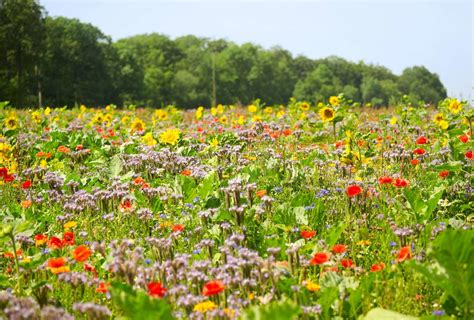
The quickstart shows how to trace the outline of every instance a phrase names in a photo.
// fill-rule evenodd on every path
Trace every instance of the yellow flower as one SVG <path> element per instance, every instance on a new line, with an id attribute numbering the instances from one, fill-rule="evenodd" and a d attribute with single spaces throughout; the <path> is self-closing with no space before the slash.
<path id="1" fill-rule="evenodd" d="M 459 113 L 462 109 L 462 105 L 457 99 L 453 99 L 449 102 L 448 107 L 449 111 L 453 114 L 455 114 Z"/>
<path id="2" fill-rule="evenodd" d="M 300 109 L 304 111 L 306 111 L 310 109 L 310 104 L 307 102 L 302 102 L 300 105 Z"/>
<path id="3" fill-rule="evenodd" d="M 398 119 L 397 117 L 393 116 L 389 121 L 389 122 L 391 125 L 395 125 L 397 123 Z"/>
<path id="4" fill-rule="evenodd" d="M 224 115 L 219 118 L 219 122 L 223 124 L 227 124 L 228 123 L 228 119 L 227 116 Z"/>
<path id="5" fill-rule="evenodd" d="M 273 108 L 271 107 L 267 107 L 264 109 L 264 113 L 269 114 L 273 113 Z"/>
<path id="6" fill-rule="evenodd" d="M 199 120 L 203 117 L 203 115 L 204 107 L 200 106 L 199 106 L 196 111 L 195 114 L 196 119 Z"/>
<path id="7" fill-rule="evenodd" d="M 312 282 L 311 280 L 307 280 L 306 283 L 306 287 L 309 291 L 314 292 L 319 291 L 321 287 L 317 284 Z"/>
<path id="8" fill-rule="evenodd" d="M 437 124 L 439 125 L 441 121 L 445 121 L 444 115 L 442 113 L 438 113 L 433 117 L 433 121 Z"/>
<path id="9" fill-rule="evenodd" d="M 283 108 L 281 109 L 277 112 L 277 116 L 278 118 L 282 118 L 285 114 L 285 110 Z"/>
<path id="10" fill-rule="evenodd" d="M 4 121 L 5 127 L 9 130 L 15 130 L 18 126 L 18 119 L 16 115 L 17 114 L 12 113 L 7 118 L 6 117 Z"/>
<path id="11" fill-rule="evenodd" d="M 139 118 L 135 118 L 132 123 L 130 128 L 132 133 L 139 131 L 144 131 L 145 129 L 145 123 Z"/>
<path id="12" fill-rule="evenodd" d="M 324 104 L 321 102 L 320 101 L 317 105 L 318 110 L 319 109 L 324 107 Z"/>
<path id="13" fill-rule="evenodd" d="M 175 145 L 178 141 L 180 137 L 180 133 L 181 133 L 179 129 L 169 129 L 161 133 L 159 138 L 161 143 L 169 144 L 171 145 Z"/>
<path id="14" fill-rule="evenodd" d="M 299 120 L 304 120 L 306 117 L 306 113 L 304 112 L 303 111 L 300 115 Z"/>
<path id="15" fill-rule="evenodd" d="M 228 316 L 226 317 L 233 318 L 235 317 L 235 310 L 230 308 L 227 308 L 223 309 L 224 313 Z"/>
<path id="16" fill-rule="evenodd" d="M 203 313 L 216 309 L 217 305 L 214 302 L 210 301 L 205 301 L 200 303 L 199 303 L 194 306 L 193 311 L 200 312 L 198 313 Z"/>
<path id="17" fill-rule="evenodd" d="M 122 125 L 126 125 L 130 120 L 131 119 L 127 116 L 123 116 L 125 117 L 122 117 L 121 121 Z"/>
<path id="18" fill-rule="evenodd" d="M 45 168 L 47 167 L 47 161 L 44 159 L 43 158 L 40 162 L 40 167 Z"/>
<path id="19" fill-rule="evenodd" d="M 0 152 L 2 153 L 6 153 L 12 150 L 12 146 L 7 143 L 0 142 Z"/>
<path id="20" fill-rule="evenodd" d="M 252 118 L 252 121 L 255 122 L 260 122 L 262 121 L 262 117 L 258 115 L 254 115 Z"/>
<path id="21" fill-rule="evenodd" d="M 442 129 L 446 130 L 449 126 L 449 122 L 445 120 L 443 120 L 438 123 L 438 124 Z"/>
<path id="22" fill-rule="evenodd" d="M 153 146 L 157 144 L 157 142 L 154 138 L 151 132 L 147 132 L 141 139 L 142 143 L 143 143 L 149 146 Z"/>
<path id="23" fill-rule="evenodd" d="M 66 229 L 67 230 L 72 228 L 77 225 L 77 222 L 73 221 L 70 221 L 68 222 L 63 225 L 64 229 Z"/>
<path id="24" fill-rule="evenodd" d="M 332 96 L 329 98 L 329 102 L 332 106 L 336 106 L 339 105 L 340 101 L 340 99 L 336 96 Z"/>
<path id="25" fill-rule="evenodd" d="M 34 111 L 31 113 L 32 119 L 35 123 L 37 123 L 41 122 L 42 118 L 41 113 L 37 111 Z"/>
<path id="26" fill-rule="evenodd" d="M 246 120 L 244 116 L 239 116 L 238 120 L 237 121 L 238 124 L 241 125 L 245 124 L 245 120 Z"/>
<path id="27" fill-rule="evenodd" d="M 220 103 L 217 107 L 217 113 L 220 114 L 224 113 L 224 106 L 221 104 Z"/>
<path id="28" fill-rule="evenodd" d="M 371 244 L 371 241 L 369 240 L 362 240 L 356 243 L 356 244 L 360 246 L 367 246 Z"/>
<path id="29" fill-rule="evenodd" d="M 327 122 L 332 121 L 335 117 L 335 110 L 329 107 L 323 107 L 319 112 L 319 114 L 323 122 Z"/>
<path id="30" fill-rule="evenodd" d="M 100 111 L 98 111 L 94 116 L 91 121 L 94 124 L 102 124 L 105 120 L 103 113 Z"/>
<path id="31" fill-rule="evenodd" d="M 211 147 L 216 148 L 218 146 L 218 142 L 217 138 L 214 137 L 211 141 L 210 144 Z"/>
<path id="32" fill-rule="evenodd" d="M 45 116 L 49 116 L 51 112 L 51 111 L 50 107 L 46 107 L 45 111 L 44 109 L 44 114 Z"/>
<path id="33" fill-rule="evenodd" d="M 256 106 L 252 104 L 253 105 L 249 105 L 248 108 L 247 106 L 248 112 L 253 113 L 257 112 L 257 108 Z"/>
<path id="34" fill-rule="evenodd" d="M 163 121 L 167 120 L 168 118 L 168 112 L 166 110 L 158 109 L 155 111 L 155 115 L 158 120 Z"/>
<path id="35" fill-rule="evenodd" d="M 81 105 L 80 108 L 81 113 L 85 113 L 87 111 L 87 107 L 85 105 Z"/>

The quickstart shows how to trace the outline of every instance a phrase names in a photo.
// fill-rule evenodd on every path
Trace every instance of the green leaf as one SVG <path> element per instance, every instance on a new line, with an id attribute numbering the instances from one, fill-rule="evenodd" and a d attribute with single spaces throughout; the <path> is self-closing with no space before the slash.
<path id="1" fill-rule="evenodd" d="M 288 320 L 295 319 L 301 311 L 300 307 L 291 300 L 284 300 L 272 302 L 266 305 L 254 306 L 246 310 L 240 319 L 251 320 L 264 320 L 268 319 L 277 320 Z"/>
<path id="2" fill-rule="evenodd" d="M 415 320 L 419 318 L 411 316 L 410 316 L 389 310 L 388 310 L 381 308 L 375 308 L 371 310 L 361 319 L 364 320 Z"/>
<path id="3" fill-rule="evenodd" d="M 117 154 L 112 157 L 109 168 L 109 178 L 111 178 L 119 176 L 121 171 L 122 171 L 122 163 L 119 155 Z"/>
<path id="4" fill-rule="evenodd" d="M 297 207 L 293 209 L 297 223 L 303 225 L 308 225 L 308 218 L 304 207 Z"/>

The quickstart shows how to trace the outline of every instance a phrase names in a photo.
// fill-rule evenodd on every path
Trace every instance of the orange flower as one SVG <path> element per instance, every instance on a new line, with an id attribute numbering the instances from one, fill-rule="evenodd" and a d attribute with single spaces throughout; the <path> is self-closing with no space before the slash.
<path id="1" fill-rule="evenodd" d="M 340 261 L 342 266 L 345 268 L 350 268 L 354 267 L 354 263 L 353 260 L 349 259 L 343 259 Z"/>
<path id="2" fill-rule="evenodd" d="M 411 258 L 412 256 L 411 252 L 410 247 L 406 246 L 400 249 L 397 259 L 398 262 L 402 262 L 406 260 Z"/>
<path id="3" fill-rule="evenodd" d="M 346 192 L 349 197 L 353 197 L 358 195 L 359 194 L 363 191 L 362 188 L 357 185 L 350 185 L 352 186 L 348 186 Z"/>
<path id="4" fill-rule="evenodd" d="M 184 226 L 180 224 L 177 224 L 173 226 L 172 229 L 173 232 L 182 232 L 184 230 Z"/>
<path id="5" fill-rule="evenodd" d="M 56 237 L 51 237 L 47 242 L 47 246 L 50 248 L 54 249 L 58 249 L 62 247 L 63 245 L 62 240 Z"/>
<path id="6" fill-rule="evenodd" d="M 212 296 L 218 294 L 225 289 L 225 288 L 224 284 L 220 281 L 216 280 L 218 281 L 211 281 L 204 285 L 202 293 L 205 296 Z"/>
<path id="7" fill-rule="evenodd" d="M 339 254 L 344 253 L 346 250 L 346 246 L 342 244 L 337 244 L 333 246 L 332 249 L 333 252 Z"/>
<path id="8" fill-rule="evenodd" d="M 182 171 L 181 170 L 181 175 L 188 176 L 190 176 L 192 172 L 190 170 L 186 169 Z"/>
<path id="9" fill-rule="evenodd" d="M 53 274 L 57 274 L 65 272 L 69 272 L 70 270 L 68 266 L 66 266 L 67 260 L 63 257 L 59 257 L 61 258 L 50 258 L 47 263 L 47 265 L 50 270 Z"/>
<path id="10" fill-rule="evenodd" d="M 145 183 L 145 181 L 142 177 L 138 177 L 134 179 L 133 182 L 136 185 L 143 185 L 141 184 Z"/>
<path id="11" fill-rule="evenodd" d="M 313 238 L 316 234 L 316 231 L 312 230 L 302 230 L 300 233 L 303 238 L 305 239 L 309 239 Z"/>
<path id="12" fill-rule="evenodd" d="M 63 235 L 63 239 L 62 241 L 63 245 L 74 245 L 75 243 L 74 237 L 74 233 L 70 231 L 65 231 Z"/>
<path id="13" fill-rule="evenodd" d="M 328 261 L 329 259 L 329 254 L 324 252 L 317 252 L 310 261 L 310 264 L 313 265 L 319 265 L 324 263 Z"/>
<path id="14" fill-rule="evenodd" d="M 448 177 L 449 176 L 449 172 L 448 170 L 444 170 L 439 173 L 439 177 L 444 178 Z"/>
<path id="15" fill-rule="evenodd" d="M 70 151 L 70 149 L 68 147 L 64 146 L 59 146 L 57 149 L 58 152 L 63 153 L 69 153 Z"/>
<path id="16" fill-rule="evenodd" d="M 88 247 L 84 245 L 80 245 L 74 249 L 72 254 L 73 254 L 74 259 L 79 262 L 83 262 L 87 260 L 90 256 L 92 253 L 92 252 L 89 247 Z"/>
<path id="17" fill-rule="evenodd" d="M 466 143 L 468 142 L 469 138 L 469 136 L 465 134 L 458 137 L 458 138 L 461 142 Z"/>
<path id="18" fill-rule="evenodd" d="M 21 202 L 21 203 L 22 208 L 26 208 L 24 209 L 31 207 L 32 203 L 32 201 L 30 200 L 25 200 Z"/>
<path id="19" fill-rule="evenodd" d="M 102 281 L 100 282 L 99 283 L 97 289 L 96 287 L 96 292 L 101 293 L 107 293 L 108 291 L 108 284 L 106 282 Z"/>
<path id="20" fill-rule="evenodd" d="M 381 271 L 385 268 L 385 264 L 382 262 L 378 263 L 380 264 L 373 264 L 370 271 L 373 272 L 377 272 Z"/>
<path id="21" fill-rule="evenodd" d="M 3 254 L 5 258 L 13 259 L 14 257 L 14 253 L 12 252 L 4 252 Z M 20 257 L 24 254 L 23 253 L 21 249 L 17 249 L 16 251 L 16 255 L 19 257 Z"/>
<path id="22" fill-rule="evenodd" d="M 426 137 L 422 136 L 421 135 L 418 139 L 417 137 L 416 143 L 420 145 L 425 144 L 429 141 L 428 140 Z"/>
<path id="23" fill-rule="evenodd" d="M 378 181 L 380 185 L 387 184 L 391 184 L 393 180 L 390 176 L 383 176 L 385 177 L 380 177 L 378 180 Z"/>
<path id="24" fill-rule="evenodd" d="M 412 165 L 417 165 L 421 162 L 417 159 L 412 159 L 411 162 Z"/>
<path id="25" fill-rule="evenodd" d="M 401 188 L 402 187 L 407 187 L 409 183 L 408 182 L 407 180 L 399 178 L 396 178 L 394 183 L 395 187 Z"/>
<path id="26" fill-rule="evenodd" d="M 264 189 L 260 190 L 259 189 L 256 193 L 257 197 L 261 198 L 267 194 L 267 191 Z"/>
<path id="27" fill-rule="evenodd" d="M 42 234 L 37 234 L 37 236 L 36 234 L 34 238 L 35 240 L 35 244 L 36 246 L 40 246 L 44 244 L 48 241 L 48 237 L 46 235 Z"/>

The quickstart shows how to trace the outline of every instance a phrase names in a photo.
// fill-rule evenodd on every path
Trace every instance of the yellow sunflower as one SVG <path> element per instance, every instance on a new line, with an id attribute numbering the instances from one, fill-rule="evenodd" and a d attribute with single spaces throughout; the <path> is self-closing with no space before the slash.
<path id="1" fill-rule="evenodd" d="M 151 132 L 147 132 L 141 139 L 141 142 L 147 145 L 148 146 L 153 146 L 157 144 L 157 142 L 154 138 Z"/>
<path id="2" fill-rule="evenodd" d="M 256 106 L 252 104 L 253 105 L 249 105 L 248 108 L 247 106 L 248 112 L 253 113 L 257 112 L 257 106 Z"/>
<path id="3" fill-rule="evenodd" d="M 217 305 L 214 302 L 210 301 L 205 301 L 199 303 L 194 306 L 193 311 L 200 312 L 198 313 L 203 313 L 216 309 Z"/>
<path id="4" fill-rule="evenodd" d="M 178 141 L 179 140 L 181 131 L 178 129 L 169 129 L 161 133 L 159 138 L 161 143 L 173 145 L 175 145 Z"/>
<path id="5" fill-rule="evenodd" d="M 10 114 L 6 119 L 5 117 L 4 123 L 5 127 L 9 130 L 15 130 L 18 126 L 18 117 L 15 115 L 17 114 Z"/>
<path id="6" fill-rule="evenodd" d="M 323 122 L 328 122 L 332 121 L 335 117 L 335 110 L 329 107 L 325 107 L 321 109 L 320 108 L 319 114 Z"/>
<path id="7" fill-rule="evenodd" d="M 453 114 L 457 114 L 458 113 L 462 110 L 462 106 L 461 101 L 460 103 L 457 99 L 453 99 L 449 102 L 448 107 L 449 111 Z"/>
<path id="8" fill-rule="evenodd" d="M 433 120 L 436 124 L 440 125 L 441 122 L 446 120 L 445 119 L 445 118 L 443 114 L 442 113 L 437 113 L 433 118 Z"/>
<path id="9" fill-rule="evenodd" d="M 336 106 L 340 104 L 340 100 L 339 97 L 335 96 L 331 96 L 329 99 L 329 103 L 333 106 Z"/>
<path id="10" fill-rule="evenodd" d="M 204 107 L 200 106 L 199 106 L 196 111 L 195 114 L 196 119 L 199 120 L 203 117 L 203 115 Z"/>
<path id="11" fill-rule="evenodd" d="M 307 102 L 302 102 L 300 105 L 300 109 L 304 111 L 306 111 L 310 109 L 310 104 Z"/>
<path id="12" fill-rule="evenodd" d="M 163 121 L 167 120 L 168 118 L 168 112 L 166 110 L 158 109 L 155 112 L 155 116 L 158 120 Z"/>
<path id="13" fill-rule="evenodd" d="M 132 133 L 139 131 L 144 131 L 145 129 L 145 123 L 139 118 L 135 118 L 132 123 L 130 127 Z"/>

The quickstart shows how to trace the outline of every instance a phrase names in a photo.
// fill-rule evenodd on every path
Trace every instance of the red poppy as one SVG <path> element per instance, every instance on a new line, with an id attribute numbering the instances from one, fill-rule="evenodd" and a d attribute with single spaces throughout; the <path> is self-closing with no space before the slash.
<path id="1" fill-rule="evenodd" d="M 350 268 L 354 267 L 354 263 L 353 260 L 349 259 L 341 259 L 341 265 L 345 268 Z"/>
<path id="2" fill-rule="evenodd" d="M 468 142 L 469 138 L 469 136 L 465 134 L 458 137 L 458 138 L 461 142 L 466 143 Z"/>
<path id="3" fill-rule="evenodd" d="M 63 246 L 63 242 L 57 237 L 52 237 L 48 240 L 47 245 L 48 247 L 54 249 L 58 249 L 62 247 Z"/>
<path id="4" fill-rule="evenodd" d="M 309 239 L 313 238 L 316 234 L 316 231 L 314 230 L 302 230 L 300 233 L 303 238 L 305 239 Z"/>
<path id="5" fill-rule="evenodd" d="M 380 177 L 378 180 L 378 181 L 380 185 L 387 184 L 391 184 L 393 180 L 390 176 L 383 176 L 385 177 Z"/>
<path id="6" fill-rule="evenodd" d="M 66 267 L 67 260 L 63 257 L 58 257 L 60 258 L 50 258 L 47 263 L 47 265 L 50 270 L 53 274 L 57 274 L 67 272 L 71 271 L 70 270 L 70 269 L 67 265 Z"/>
<path id="7" fill-rule="evenodd" d="M 403 187 L 407 187 L 409 183 L 408 182 L 407 180 L 399 178 L 395 179 L 394 185 L 399 188 Z"/>
<path id="8" fill-rule="evenodd" d="M 97 278 L 97 273 L 96 268 L 92 265 L 88 263 L 84 263 L 84 271 L 93 273 Z"/>
<path id="9" fill-rule="evenodd" d="M 400 248 L 400 250 L 397 259 L 398 262 L 402 262 L 406 260 L 411 258 L 412 256 L 410 248 L 407 246 Z"/>
<path id="10" fill-rule="evenodd" d="M 377 272 L 381 271 L 385 269 L 385 264 L 382 262 L 378 263 L 380 264 L 374 264 L 371 266 L 371 270 L 369 271 L 373 272 Z"/>
<path id="11" fill-rule="evenodd" d="M 128 211 L 132 209 L 132 203 L 129 199 L 125 199 L 120 205 L 120 208 L 125 211 Z"/>
<path id="12" fill-rule="evenodd" d="M 83 262 L 87 260 L 90 256 L 92 253 L 91 249 L 88 247 L 84 245 L 80 245 L 74 249 L 72 254 L 73 254 L 74 259 L 79 262 Z"/>
<path id="13" fill-rule="evenodd" d="M 31 187 L 32 183 L 30 180 L 26 180 L 25 183 L 24 181 L 21 187 L 23 189 L 27 189 Z"/>
<path id="14" fill-rule="evenodd" d="M 151 282 L 147 284 L 147 286 L 149 295 L 153 297 L 157 297 L 162 298 L 166 294 L 167 290 L 168 289 L 164 288 L 160 282 Z"/>
<path id="15" fill-rule="evenodd" d="M 412 159 L 411 162 L 412 165 L 417 165 L 421 162 L 417 159 Z"/>
<path id="16" fill-rule="evenodd" d="M 3 175 L 3 178 L 4 182 L 11 182 L 15 179 L 14 178 L 13 174 L 9 174 L 7 173 Z"/>
<path id="17" fill-rule="evenodd" d="M 360 186 L 356 185 L 350 185 L 349 187 L 348 185 L 346 192 L 349 197 L 353 197 L 356 196 L 362 192 L 362 188 Z"/>
<path id="18" fill-rule="evenodd" d="M 4 178 L 4 175 L 5 177 L 8 173 L 8 169 L 4 167 L 1 167 L 0 170 L 0 178 Z"/>
<path id="19" fill-rule="evenodd" d="M 324 263 L 328 261 L 329 259 L 329 254 L 324 252 L 317 252 L 310 261 L 310 264 L 313 265 L 319 265 Z"/>
<path id="20" fill-rule="evenodd" d="M 224 290 L 225 289 L 225 285 L 221 281 L 217 280 L 213 281 L 211 281 L 205 284 L 202 291 L 202 295 L 207 296 L 212 296 L 218 294 Z"/>
<path id="21" fill-rule="evenodd" d="M 173 226 L 172 229 L 173 232 L 182 232 L 184 230 L 184 226 L 180 224 L 177 224 Z"/>
<path id="22" fill-rule="evenodd" d="M 96 287 L 96 292 L 101 293 L 107 293 L 108 291 L 108 284 L 106 282 L 102 281 L 100 282 L 99 283 L 97 289 Z"/>
<path id="23" fill-rule="evenodd" d="M 418 139 L 417 137 L 416 143 L 420 145 L 425 144 L 429 141 L 428 140 L 426 137 L 422 136 L 421 135 Z"/>
<path id="24" fill-rule="evenodd" d="M 414 150 L 413 153 L 418 155 L 422 155 L 425 154 L 426 151 L 425 150 L 421 148 L 418 148 Z"/>
<path id="25" fill-rule="evenodd" d="M 466 152 L 465 155 L 466 159 L 472 160 L 474 157 L 473 152 L 474 151 L 470 150 Z"/>
<path id="26" fill-rule="evenodd" d="M 449 172 L 448 170 L 444 170 L 439 173 L 439 177 L 444 178 L 448 177 L 449 176 Z"/>
<path id="27" fill-rule="evenodd" d="M 340 254 L 345 252 L 346 250 L 346 246 L 343 244 L 337 244 L 332 247 L 332 252 L 335 253 Z"/>
<path id="28" fill-rule="evenodd" d="M 74 245 L 75 243 L 74 235 L 73 232 L 69 231 L 65 231 L 63 235 L 63 242 L 62 240 L 63 245 Z"/>

